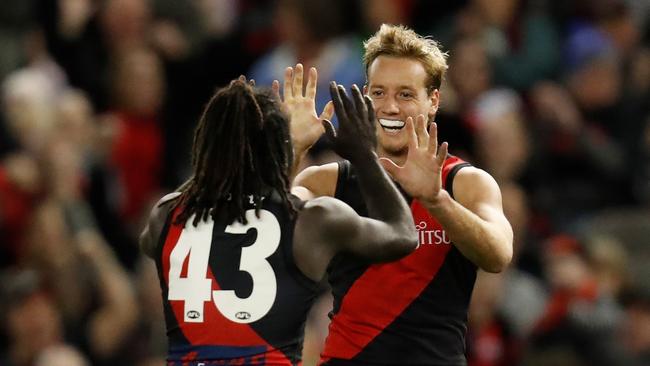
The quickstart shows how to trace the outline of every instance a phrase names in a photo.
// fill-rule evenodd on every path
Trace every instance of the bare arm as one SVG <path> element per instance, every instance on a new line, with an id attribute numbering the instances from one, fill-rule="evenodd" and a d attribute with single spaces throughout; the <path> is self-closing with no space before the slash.
<path id="1" fill-rule="evenodd" d="M 495 180 L 484 171 L 473 167 L 460 169 L 454 180 L 453 189 L 456 200 L 452 199 L 447 191 L 443 191 L 436 201 L 423 201 L 426 208 L 442 225 L 453 242 L 463 255 L 483 270 L 495 273 L 500 272 L 511 262 L 513 235 L 511 227 L 502 210 L 501 192 Z"/>
<path id="2" fill-rule="evenodd" d="M 311 147 L 321 136 L 324 132 L 323 121 L 331 119 L 334 112 L 332 103 L 327 104 L 319 117 L 316 113 L 315 106 L 315 102 L 318 74 L 316 69 L 312 67 L 309 71 L 307 83 L 303 94 L 303 65 L 299 63 L 293 68 L 288 66 L 285 70 L 282 98 L 280 95 L 280 83 L 275 79 L 271 87 L 282 102 L 283 110 L 290 116 L 290 126 L 291 138 L 294 151 L 294 158 L 290 173 L 291 178 L 295 176 L 302 161 Z"/>
<path id="3" fill-rule="evenodd" d="M 430 128 L 430 135 L 426 132 L 424 116 L 418 116 L 415 128 L 411 117 L 407 119 L 406 128 L 410 135 L 408 156 L 404 166 L 400 167 L 388 159 L 382 158 L 382 164 L 409 194 L 421 201 L 432 215 L 438 220 L 461 253 L 483 270 L 490 272 L 500 272 L 511 262 L 513 235 L 512 230 L 502 210 L 501 193 L 497 184 L 491 176 L 482 170 L 474 168 L 462 168 L 455 177 L 453 189 L 456 199 L 452 199 L 448 192 L 442 188 L 441 173 L 447 153 L 447 144 L 437 145 L 437 126 L 433 122 Z"/>
<path id="4" fill-rule="evenodd" d="M 342 201 L 329 197 L 320 197 L 308 202 L 300 213 L 296 227 L 294 239 L 294 254 L 296 258 L 296 262 L 303 273 L 316 281 L 322 279 L 330 260 L 339 252 L 346 252 L 354 254 L 371 262 L 385 262 L 398 259 L 412 252 L 417 246 L 417 237 L 409 211 L 401 211 L 401 218 L 392 222 L 358 215 L 351 207 Z"/>

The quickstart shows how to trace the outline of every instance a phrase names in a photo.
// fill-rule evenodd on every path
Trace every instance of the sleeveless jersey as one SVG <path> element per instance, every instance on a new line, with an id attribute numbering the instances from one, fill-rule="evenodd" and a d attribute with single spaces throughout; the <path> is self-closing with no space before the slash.
<path id="1" fill-rule="evenodd" d="M 398 261 L 381 264 L 369 264 L 362 259 L 346 253 L 335 256 L 328 268 L 329 281 L 332 288 L 334 303 L 329 331 L 321 361 L 328 365 L 466 365 L 465 350 L 465 336 L 467 329 L 467 311 L 476 276 L 477 267 L 460 253 L 455 247 L 441 226 L 417 200 L 413 200 L 404 193 L 410 205 L 419 237 L 419 247 L 414 252 Z M 336 191 L 336 197 L 348 203 L 361 215 L 367 214 L 355 174 L 349 162 L 339 162 L 339 176 Z M 442 171 L 442 185 L 453 197 L 452 184 L 456 171 L 470 165 L 456 157 L 450 156 L 445 161 Z"/>
<path id="2" fill-rule="evenodd" d="M 275 195 L 264 200 L 258 218 L 252 208 L 246 211 L 247 224 L 227 222 L 221 219 L 201 221 L 197 227 L 192 226 L 192 216 L 185 226 L 173 224 L 180 208 L 169 213 L 159 244 L 156 261 L 163 297 L 169 348 L 167 366 L 260 365 L 300 365 L 304 324 L 308 312 L 317 294 L 317 285 L 300 271 L 294 262 L 292 248 L 295 222 Z"/>

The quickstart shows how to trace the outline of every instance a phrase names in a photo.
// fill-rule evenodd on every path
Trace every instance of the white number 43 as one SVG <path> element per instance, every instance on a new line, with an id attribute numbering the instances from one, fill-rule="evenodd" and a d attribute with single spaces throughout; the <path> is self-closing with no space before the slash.
<path id="1" fill-rule="evenodd" d="M 246 298 L 239 298 L 233 290 L 212 290 L 212 281 L 207 276 L 209 257 L 212 240 L 213 221 L 201 221 L 197 226 L 187 225 L 182 232 L 180 237 L 170 256 L 168 300 L 184 301 L 184 322 L 200 323 L 204 321 L 204 310 L 205 302 L 212 300 L 217 309 L 228 319 L 237 323 L 252 323 L 264 317 L 270 310 L 275 300 L 277 291 L 277 281 L 272 267 L 266 259 L 276 251 L 280 242 L 281 232 L 279 224 L 275 216 L 267 210 L 261 210 L 259 219 L 255 214 L 255 210 L 246 210 L 247 225 L 236 222 L 226 227 L 225 232 L 235 234 L 244 234 L 251 228 L 257 229 L 257 239 L 253 244 L 242 249 L 239 269 L 250 274 L 253 283 L 251 295 Z M 181 277 L 182 266 L 189 254 L 189 259 L 186 277 Z"/>

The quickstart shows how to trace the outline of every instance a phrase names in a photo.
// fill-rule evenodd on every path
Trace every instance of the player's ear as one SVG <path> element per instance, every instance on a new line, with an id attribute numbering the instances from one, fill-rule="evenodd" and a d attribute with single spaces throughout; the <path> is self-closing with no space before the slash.
<path id="1" fill-rule="evenodd" d="M 438 89 L 434 89 L 434 90 L 430 92 L 428 97 L 430 101 L 431 104 L 428 113 L 429 120 L 434 120 L 439 107 L 439 91 Z"/>

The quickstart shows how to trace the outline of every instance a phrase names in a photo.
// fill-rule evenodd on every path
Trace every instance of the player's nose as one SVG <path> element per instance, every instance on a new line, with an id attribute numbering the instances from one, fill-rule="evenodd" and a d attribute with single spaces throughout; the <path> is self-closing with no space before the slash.
<path id="1" fill-rule="evenodd" d="M 380 107 L 382 113 L 392 115 L 400 113 L 399 112 L 399 105 L 394 97 L 387 97 L 384 101 Z"/>

